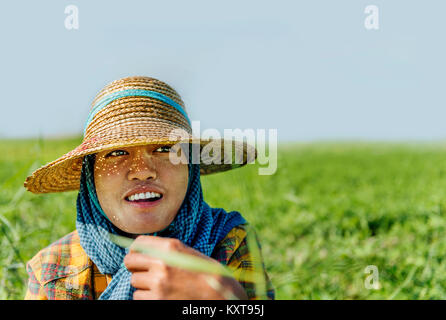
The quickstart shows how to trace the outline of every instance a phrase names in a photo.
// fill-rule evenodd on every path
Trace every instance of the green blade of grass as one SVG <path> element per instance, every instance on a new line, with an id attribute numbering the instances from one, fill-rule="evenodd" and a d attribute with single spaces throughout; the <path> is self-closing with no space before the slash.
<path id="1" fill-rule="evenodd" d="M 226 267 L 220 264 L 210 262 L 201 258 L 190 255 L 177 252 L 167 252 L 145 245 L 136 244 L 133 239 L 109 233 L 110 240 L 114 243 L 124 248 L 130 248 L 135 251 L 163 260 L 168 266 L 177 267 L 192 271 L 215 274 L 233 278 L 231 271 Z"/>
<path id="2" fill-rule="evenodd" d="M 263 270 L 261 254 L 260 250 L 257 244 L 257 240 L 253 229 L 249 226 L 246 237 L 247 237 L 247 243 L 248 249 L 252 257 L 253 267 L 254 269 L 252 273 L 252 277 L 251 281 L 254 283 L 255 287 L 256 296 L 257 296 L 261 299 L 266 300 L 268 299 L 267 295 L 266 282 L 265 278 L 263 274 Z"/>
<path id="3" fill-rule="evenodd" d="M 410 271 L 407 277 L 403 283 L 388 297 L 388 300 L 393 300 L 400 292 L 403 289 L 411 282 L 414 275 L 418 268 L 418 266 L 413 266 Z"/>
<path id="4" fill-rule="evenodd" d="M 110 240 L 114 243 L 124 248 L 130 248 L 135 251 L 163 260 L 167 264 L 174 267 L 177 267 L 192 271 L 215 274 L 233 278 L 239 281 L 248 281 L 258 283 L 258 288 L 263 288 L 265 284 L 262 287 L 262 281 L 265 281 L 264 276 L 256 270 L 263 270 L 258 265 L 255 271 L 247 270 L 242 273 L 236 271 L 236 277 L 231 269 L 223 265 L 210 262 L 201 258 L 190 255 L 177 252 L 168 252 L 144 245 L 140 245 L 134 244 L 134 239 L 129 238 L 109 233 Z M 256 252 L 254 252 L 255 260 L 258 260 Z"/>

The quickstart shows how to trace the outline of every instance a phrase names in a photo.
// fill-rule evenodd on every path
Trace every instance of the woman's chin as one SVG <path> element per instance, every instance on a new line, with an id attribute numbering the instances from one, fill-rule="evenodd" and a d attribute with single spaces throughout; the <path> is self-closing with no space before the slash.
<path id="1" fill-rule="evenodd" d="M 127 233 L 135 235 L 147 234 L 157 232 L 167 227 L 171 223 L 167 221 L 161 221 L 158 219 L 156 214 L 152 212 L 153 213 L 128 213 L 126 217 L 133 217 L 130 219 L 122 219 L 120 222 L 120 229 Z"/>
<path id="2" fill-rule="evenodd" d="M 154 233 L 162 230 L 169 226 L 175 217 L 175 213 L 171 213 L 172 210 L 166 209 L 164 205 L 146 208 L 140 208 L 126 205 L 128 206 L 122 206 L 119 211 L 119 215 L 113 216 L 112 222 L 122 231 L 129 234 L 136 235 Z"/>

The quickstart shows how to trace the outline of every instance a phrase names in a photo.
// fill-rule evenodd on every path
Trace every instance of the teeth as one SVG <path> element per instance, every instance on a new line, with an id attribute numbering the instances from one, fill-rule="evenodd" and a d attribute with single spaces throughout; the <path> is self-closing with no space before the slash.
<path id="1" fill-rule="evenodd" d="M 129 200 L 132 201 L 143 199 L 158 198 L 162 196 L 158 193 L 154 192 L 147 192 L 145 193 L 134 194 L 130 196 L 129 195 Z"/>

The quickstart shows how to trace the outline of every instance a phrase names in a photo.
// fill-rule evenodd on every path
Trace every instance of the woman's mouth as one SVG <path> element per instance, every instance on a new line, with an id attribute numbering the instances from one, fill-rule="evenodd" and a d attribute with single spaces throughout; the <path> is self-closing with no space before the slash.
<path id="1" fill-rule="evenodd" d="M 130 196 L 125 198 L 126 202 L 131 205 L 133 206 L 142 208 L 151 207 L 155 206 L 159 204 L 163 198 L 163 195 L 155 192 L 145 192 L 147 193 L 142 193 L 134 194 Z"/>

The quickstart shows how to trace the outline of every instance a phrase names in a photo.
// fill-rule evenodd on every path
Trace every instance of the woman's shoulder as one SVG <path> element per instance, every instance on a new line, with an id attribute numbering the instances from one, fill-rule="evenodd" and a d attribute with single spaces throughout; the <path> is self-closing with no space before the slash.
<path id="1" fill-rule="evenodd" d="M 255 233 L 252 227 L 249 223 L 245 223 L 236 226 L 230 230 L 228 234 L 217 244 L 212 255 L 215 259 L 221 262 L 228 265 L 235 252 L 236 253 L 246 243 L 246 239 L 249 233 Z"/>
<path id="2" fill-rule="evenodd" d="M 275 299 L 275 291 L 271 281 L 266 271 L 261 251 L 261 245 L 257 234 L 253 227 L 247 223 L 234 227 L 216 247 L 213 253 L 213 258 L 224 264 L 232 270 L 235 277 L 244 288 L 250 300 L 261 299 Z M 259 292 L 258 284 L 254 283 L 259 280 L 253 278 L 255 273 L 254 270 L 258 270 L 265 277 L 261 281 L 264 285 L 266 290 L 263 295 Z"/>
<path id="3" fill-rule="evenodd" d="M 34 277 L 42 284 L 46 283 L 50 281 L 83 271 L 91 265 L 91 261 L 81 246 L 79 237 L 77 231 L 75 230 L 54 242 L 38 252 L 33 258 L 29 260 L 26 267 L 28 273 L 33 273 Z"/>

